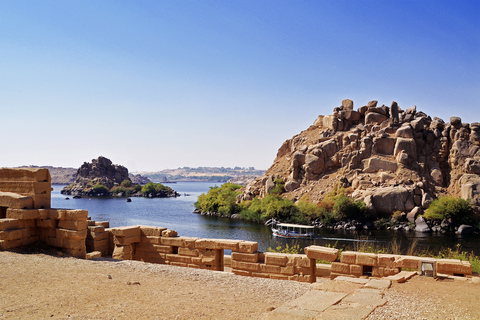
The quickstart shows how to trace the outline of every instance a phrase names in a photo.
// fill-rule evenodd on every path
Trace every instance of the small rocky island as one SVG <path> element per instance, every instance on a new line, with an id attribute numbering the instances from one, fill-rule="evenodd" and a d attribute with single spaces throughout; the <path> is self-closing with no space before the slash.
<path id="1" fill-rule="evenodd" d="M 97 197 L 148 197 L 152 198 L 157 197 L 176 197 L 181 195 L 169 187 L 156 183 L 135 177 L 137 181 L 146 182 L 145 186 L 139 183 L 133 182 L 127 168 L 123 166 L 112 164 L 112 161 L 100 155 L 97 159 L 93 159 L 91 163 L 85 162 L 77 171 L 74 183 L 64 187 L 61 191 L 62 194 L 74 196 Z"/>

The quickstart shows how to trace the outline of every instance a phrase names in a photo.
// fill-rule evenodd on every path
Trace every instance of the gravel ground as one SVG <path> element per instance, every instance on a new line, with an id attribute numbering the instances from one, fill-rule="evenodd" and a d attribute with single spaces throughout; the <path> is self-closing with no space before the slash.
<path id="1" fill-rule="evenodd" d="M 229 273 L 145 263 L 136 261 L 118 261 L 109 259 L 87 260 L 55 256 L 56 252 L 28 253 L 0 252 L 0 319 L 189 319 L 259 319 L 267 312 L 303 295 L 314 287 L 310 284 L 295 282 L 237 276 Z M 480 284 L 457 281 L 436 281 L 432 278 L 416 277 L 403 284 L 394 283 L 384 294 L 388 302 L 377 309 L 366 319 L 480 319 Z"/>
<path id="2" fill-rule="evenodd" d="M 145 263 L 136 261 L 95 260 L 84 260 L 72 258 L 61 258 L 43 254 L 22 254 L 10 252 L 0 252 L 0 319 L 174 319 L 254 319 L 261 318 L 262 314 L 302 295 L 311 289 L 310 284 L 295 282 L 237 276 L 229 273 Z"/>

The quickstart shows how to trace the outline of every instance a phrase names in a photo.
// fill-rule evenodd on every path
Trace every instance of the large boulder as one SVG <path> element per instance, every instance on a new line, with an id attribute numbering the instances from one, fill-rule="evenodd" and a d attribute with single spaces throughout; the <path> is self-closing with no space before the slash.
<path id="1" fill-rule="evenodd" d="M 474 203 L 480 204 L 480 176 L 476 174 L 465 174 L 457 181 L 461 189 L 461 196 L 463 199 L 470 200 Z"/>
<path id="2" fill-rule="evenodd" d="M 365 124 L 368 125 L 368 124 L 373 125 L 380 124 L 385 121 L 387 120 L 387 119 L 386 115 L 374 112 L 369 112 L 365 117 Z"/>
<path id="3" fill-rule="evenodd" d="M 386 155 L 393 155 L 396 139 L 388 136 L 386 137 L 376 137 L 373 139 L 373 143 L 375 150 L 376 153 Z"/>
<path id="4" fill-rule="evenodd" d="M 354 105 L 352 100 L 348 99 L 344 99 L 343 101 L 342 99 L 342 104 L 345 109 L 348 110 L 353 110 Z"/>
<path id="5" fill-rule="evenodd" d="M 415 161 L 417 158 L 417 150 L 416 143 L 414 139 L 404 138 L 397 138 L 394 150 L 394 155 L 396 158 L 398 154 L 403 153 L 407 154 L 409 159 Z"/>
<path id="6" fill-rule="evenodd" d="M 425 221 L 423 217 L 424 216 L 419 216 L 415 221 L 415 231 L 418 232 L 427 233 L 425 232 L 429 232 L 433 231 L 431 229 Z"/>
<path id="7" fill-rule="evenodd" d="M 407 200 L 409 195 L 409 191 L 403 187 L 385 187 L 387 188 L 376 189 L 372 196 L 372 202 L 376 212 L 379 215 L 387 216 L 391 215 L 394 211 L 398 211 L 405 212 L 405 203 Z"/>
<path id="8" fill-rule="evenodd" d="M 395 172 L 397 169 L 397 163 L 395 162 L 380 158 L 376 157 L 372 157 L 362 161 L 364 166 L 363 172 L 368 173 L 376 172 L 380 170 L 392 172 Z"/>
<path id="9" fill-rule="evenodd" d="M 407 123 L 407 124 L 402 125 L 396 132 L 396 137 L 404 138 L 408 138 L 410 139 L 414 138 L 414 131 L 411 125 Z"/>

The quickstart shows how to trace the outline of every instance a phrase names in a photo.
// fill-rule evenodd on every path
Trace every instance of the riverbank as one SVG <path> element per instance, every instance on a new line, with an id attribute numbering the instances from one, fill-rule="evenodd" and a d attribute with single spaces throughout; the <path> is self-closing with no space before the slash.
<path id="1" fill-rule="evenodd" d="M 0 252 L 0 266 L 2 273 L 0 280 L 0 319 L 40 319 L 44 318 L 63 319 L 130 319 L 134 317 L 138 319 L 260 319 L 271 311 L 314 290 L 314 285 L 296 282 L 238 276 L 229 273 L 145 263 L 136 261 L 116 261 L 108 259 L 86 260 L 56 256 L 55 251 L 26 253 Z M 480 295 L 479 284 L 456 281 L 436 281 L 432 278 L 415 277 L 406 283 L 400 284 L 395 283 L 385 293 L 386 304 L 376 309 L 367 319 L 480 319 Z M 341 286 L 336 286 L 332 290 L 350 290 Z"/>

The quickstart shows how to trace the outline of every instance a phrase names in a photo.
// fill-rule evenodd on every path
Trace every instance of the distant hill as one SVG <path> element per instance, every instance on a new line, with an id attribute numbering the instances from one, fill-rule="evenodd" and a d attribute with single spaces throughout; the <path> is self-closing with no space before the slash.
<path id="1" fill-rule="evenodd" d="M 45 168 L 49 170 L 51 176 L 52 184 L 55 184 L 68 185 L 74 182 L 76 173 L 77 173 L 77 169 L 75 168 L 51 167 L 53 166 L 23 166 L 20 168 Z"/>
<path id="2" fill-rule="evenodd" d="M 183 168 L 171 169 L 166 169 L 161 171 L 149 172 L 137 172 L 153 181 L 160 182 L 174 182 L 181 181 L 204 182 L 219 182 L 224 183 L 231 179 L 250 177 L 253 178 L 260 176 L 264 173 L 264 170 L 257 170 L 253 167 L 246 168 L 236 167 L 232 168 L 218 167 L 200 167 L 196 168 L 184 167 Z"/>

